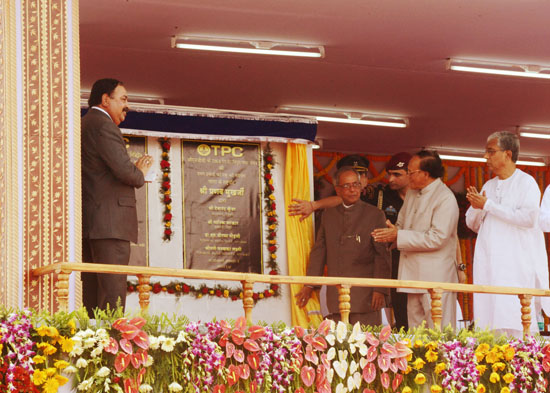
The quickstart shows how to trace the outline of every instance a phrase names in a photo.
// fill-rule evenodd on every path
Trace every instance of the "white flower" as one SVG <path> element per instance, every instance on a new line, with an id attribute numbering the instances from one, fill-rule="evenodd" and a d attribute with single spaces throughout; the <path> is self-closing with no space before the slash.
<path id="1" fill-rule="evenodd" d="M 152 356 L 148 354 L 147 359 L 144 365 L 145 367 L 149 367 L 153 364 L 154 360 Z"/>
<path id="2" fill-rule="evenodd" d="M 92 387 L 93 383 L 93 378 L 90 378 L 83 381 L 78 385 L 77 389 L 81 391 L 87 391 Z"/>
<path id="3" fill-rule="evenodd" d="M 110 390 L 110 382 L 111 382 L 109 378 L 107 378 L 104 383 L 104 390 L 102 391 L 107 392 L 111 391 Z"/>
<path id="4" fill-rule="evenodd" d="M 68 374 L 73 374 L 77 372 L 77 370 L 74 366 L 70 365 L 69 366 L 64 369 L 63 368 L 63 373 Z"/>
<path id="5" fill-rule="evenodd" d="M 124 393 L 122 388 L 118 385 L 113 385 L 114 390 L 118 393 Z"/>
<path id="6" fill-rule="evenodd" d="M 347 325 L 341 321 L 339 321 L 336 327 L 336 337 L 338 341 L 338 342 L 343 343 L 347 335 Z"/>
<path id="7" fill-rule="evenodd" d="M 328 350 L 327 355 L 327 360 L 329 361 L 333 360 L 336 356 L 336 349 L 333 347 L 332 347 Z"/>
<path id="8" fill-rule="evenodd" d="M 174 340 L 171 338 L 166 338 L 164 342 L 162 343 L 161 348 L 162 350 L 166 352 L 170 352 L 173 351 L 175 344 Z"/>
<path id="9" fill-rule="evenodd" d="M 90 355 L 92 358 L 96 358 L 101 355 L 102 351 L 103 353 L 103 348 L 101 347 L 97 347 L 99 348 L 95 348 L 90 354 Z"/>
<path id="10" fill-rule="evenodd" d="M 86 359 L 82 358 L 79 358 L 76 363 L 76 367 L 79 368 L 83 368 L 87 367 L 88 363 Z"/>
<path id="11" fill-rule="evenodd" d="M 174 393 L 180 392 L 183 390 L 182 386 L 178 383 L 176 382 L 174 382 L 170 384 L 168 388 L 169 388 L 169 392 Z"/>
<path id="12" fill-rule="evenodd" d="M 139 391 L 141 393 L 148 393 L 152 392 L 153 389 L 152 386 L 151 386 L 147 384 L 142 384 L 141 386 L 140 384 Z"/>
<path id="13" fill-rule="evenodd" d="M 107 377 L 110 373 L 110 369 L 107 367 L 102 367 L 97 371 L 96 375 L 100 377 Z"/>
<path id="14" fill-rule="evenodd" d="M 180 331 L 176 340 L 176 343 L 181 343 L 179 342 L 187 341 L 188 336 L 187 332 L 182 330 L 183 331 Z"/>
<path id="15" fill-rule="evenodd" d="M 95 346 L 96 340 L 95 338 L 88 338 L 84 340 L 83 344 L 83 348 L 87 349 Z"/>
<path id="16" fill-rule="evenodd" d="M 149 339 L 149 349 L 154 350 L 158 349 L 160 345 L 159 339 L 158 337 L 150 336 Z"/>
<path id="17" fill-rule="evenodd" d="M 336 387 L 335 393 L 347 393 L 348 391 L 346 387 L 341 383 L 339 383 Z"/>

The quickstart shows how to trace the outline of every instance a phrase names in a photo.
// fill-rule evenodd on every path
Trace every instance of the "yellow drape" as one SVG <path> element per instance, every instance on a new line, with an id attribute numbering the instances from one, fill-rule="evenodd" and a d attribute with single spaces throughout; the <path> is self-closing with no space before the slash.
<path id="1" fill-rule="evenodd" d="M 298 216 L 289 217 L 288 212 L 288 206 L 294 198 L 305 200 L 310 200 L 310 184 L 306 149 L 306 145 L 289 143 L 287 147 L 285 174 L 285 205 L 287 252 L 289 275 L 294 276 L 306 275 L 306 270 L 309 259 L 309 254 L 314 242 L 313 222 L 311 217 L 301 222 Z M 291 308 L 292 324 L 306 327 L 317 327 L 322 320 L 319 301 L 316 292 L 303 309 L 296 306 L 294 295 L 301 289 L 303 285 L 290 285 L 291 293 Z"/>

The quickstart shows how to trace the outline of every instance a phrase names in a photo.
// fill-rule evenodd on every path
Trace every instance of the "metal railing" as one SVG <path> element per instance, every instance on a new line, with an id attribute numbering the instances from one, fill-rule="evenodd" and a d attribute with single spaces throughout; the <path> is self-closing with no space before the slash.
<path id="1" fill-rule="evenodd" d="M 407 288 L 426 289 L 431 297 L 431 309 L 433 324 L 436 329 L 441 329 L 442 309 L 441 297 L 444 292 L 479 293 L 513 295 L 518 295 L 521 305 L 521 319 L 524 335 L 529 334 L 531 323 L 531 305 L 533 296 L 550 296 L 550 290 L 510 287 L 436 282 L 365 278 L 296 276 L 270 275 L 199 270 L 162 268 L 86 263 L 71 263 L 61 262 L 31 270 L 34 276 L 40 276 L 50 274 L 57 274 L 56 284 L 58 305 L 61 310 L 68 310 L 69 288 L 69 277 L 72 272 L 87 272 L 134 275 L 138 278 L 138 290 L 139 302 L 142 312 L 148 309 L 151 289 L 150 278 L 154 276 L 231 281 L 240 281 L 243 287 L 243 306 L 246 319 L 251 323 L 251 316 L 254 305 L 253 292 L 253 283 L 320 285 L 338 286 L 339 296 L 339 308 L 342 322 L 349 322 L 350 304 L 350 287 Z"/>

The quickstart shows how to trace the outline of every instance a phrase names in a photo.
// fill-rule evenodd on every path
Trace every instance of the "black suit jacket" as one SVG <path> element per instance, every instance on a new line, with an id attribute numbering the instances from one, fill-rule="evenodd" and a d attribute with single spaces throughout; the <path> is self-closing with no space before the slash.
<path id="1" fill-rule="evenodd" d="M 135 187 L 141 187 L 144 183 L 143 173 L 131 162 L 120 130 L 106 113 L 91 107 L 81 120 L 82 199 L 83 211 L 83 237 L 91 239 L 118 239 L 137 242 L 137 220 Z"/>

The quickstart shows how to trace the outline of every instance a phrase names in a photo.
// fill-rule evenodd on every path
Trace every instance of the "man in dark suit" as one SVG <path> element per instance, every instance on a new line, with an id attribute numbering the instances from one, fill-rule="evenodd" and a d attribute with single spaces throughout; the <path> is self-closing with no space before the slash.
<path id="1" fill-rule="evenodd" d="M 316 240 L 310 254 L 310 260 L 307 271 L 307 276 L 322 276 L 326 265 L 329 276 L 375 278 L 391 278 L 391 263 L 389 250 L 386 246 L 372 241 L 371 232 L 376 228 L 385 228 L 385 214 L 375 207 L 360 200 L 362 187 L 359 174 L 351 167 L 341 167 L 335 175 L 335 190 L 343 202 L 339 205 L 325 210 Z M 389 295 L 389 288 L 352 287 L 351 292 L 351 302 L 350 323 L 359 322 L 365 325 L 381 325 L 381 308 L 385 306 L 385 296 Z M 340 320 L 338 294 L 336 286 L 329 286 L 327 292 L 327 306 L 330 313 L 329 319 Z M 296 296 L 298 306 L 303 307 L 307 304 L 314 288 L 305 285 Z"/>
<path id="2" fill-rule="evenodd" d="M 123 83 L 115 79 L 101 79 L 94 83 L 89 99 L 89 109 L 81 121 L 82 198 L 83 214 L 83 262 L 128 265 L 130 255 L 130 242 L 137 242 L 137 221 L 135 187 L 143 187 L 145 175 L 151 166 L 152 158 L 144 154 L 134 165 L 130 159 L 120 130 L 118 126 L 125 118 L 128 111 L 128 96 Z M 126 291 L 126 275 L 82 273 L 83 301 L 91 318 L 95 308 L 106 309 L 108 304 L 111 309 L 115 307 L 119 298 L 121 306 L 125 307 Z"/>

